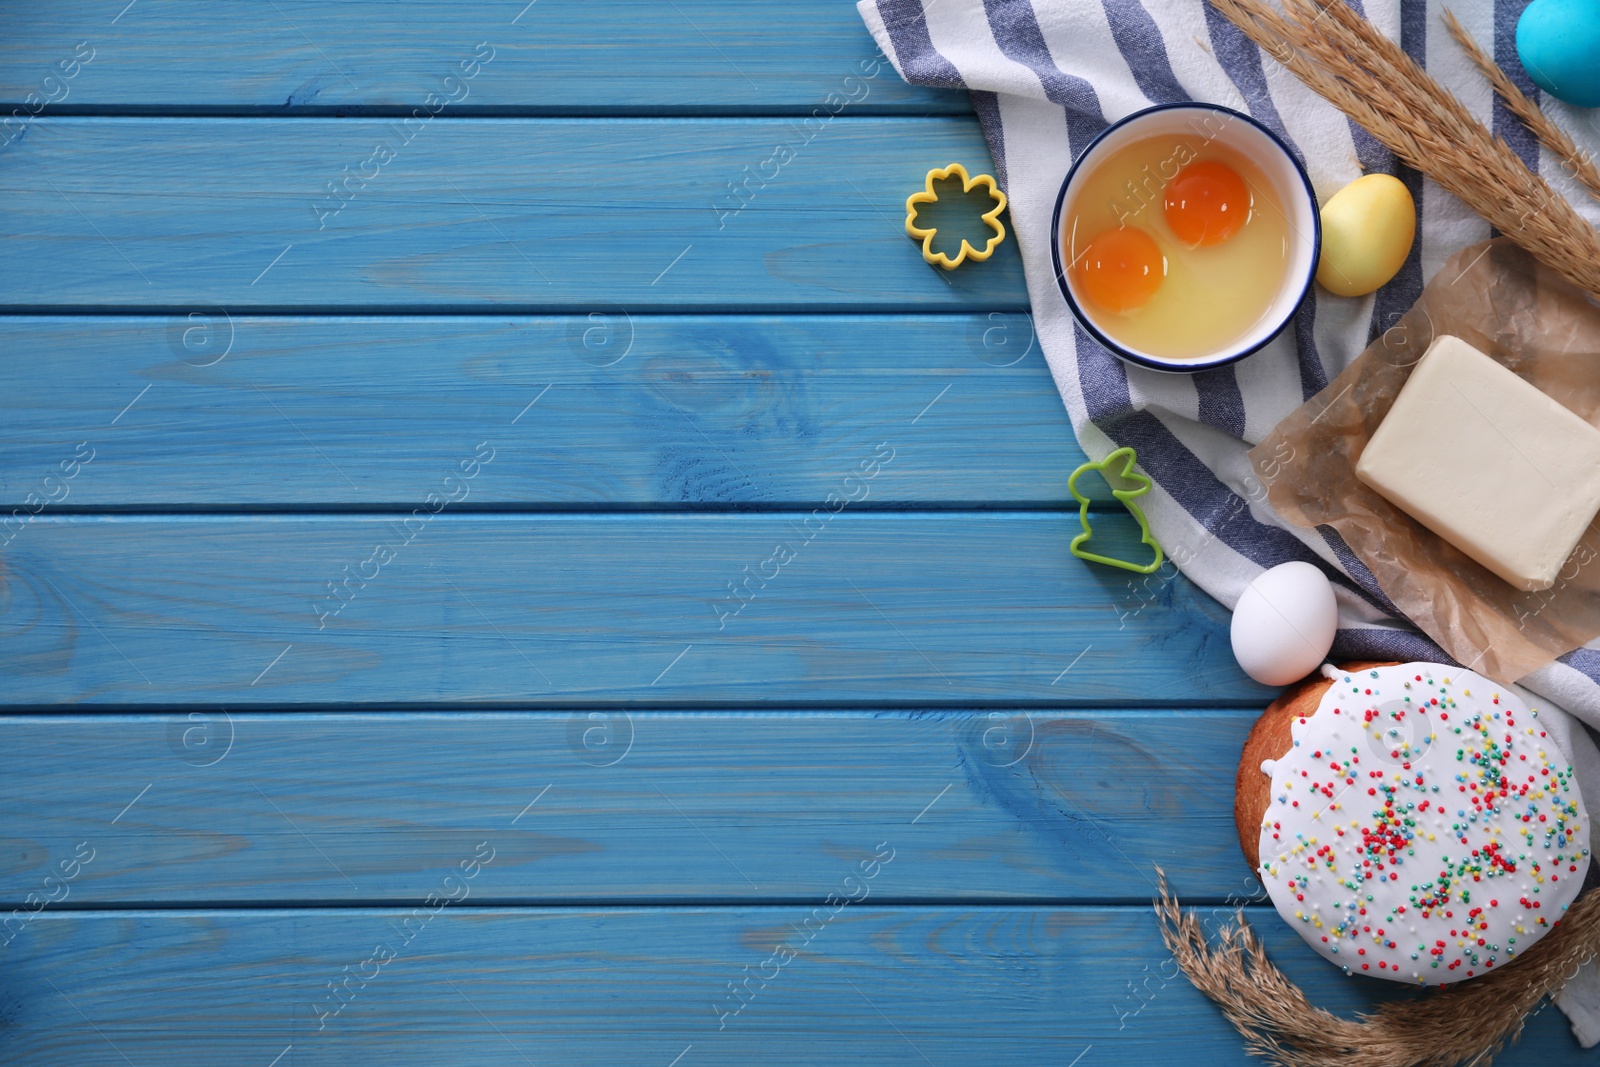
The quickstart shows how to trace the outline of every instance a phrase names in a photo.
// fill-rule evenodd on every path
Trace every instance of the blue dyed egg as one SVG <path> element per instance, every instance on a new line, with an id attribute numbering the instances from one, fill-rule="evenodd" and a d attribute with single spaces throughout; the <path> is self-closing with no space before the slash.
<path id="1" fill-rule="evenodd" d="M 1541 89 L 1560 100 L 1581 107 L 1600 107 L 1600 0 L 1533 0 L 1524 11 L 1517 24 L 1516 45 L 1519 57 L 1529 76 Z"/>

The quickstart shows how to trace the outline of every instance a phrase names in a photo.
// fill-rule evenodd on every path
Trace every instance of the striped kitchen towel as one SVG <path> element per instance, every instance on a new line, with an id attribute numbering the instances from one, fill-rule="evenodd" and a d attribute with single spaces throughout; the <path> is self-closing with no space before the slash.
<path id="1" fill-rule="evenodd" d="M 879 46 L 909 83 L 969 90 L 1009 201 L 1012 224 L 1022 254 L 1038 338 L 1083 449 L 1095 460 L 1130 445 L 1156 485 L 1143 506 L 1161 543 L 1188 547 L 1183 573 L 1231 609 L 1248 582 L 1266 568 L 1296 559 L 1318 564 L 1334 579 L 1341 611 L 1335 657 L 1451 662 L 1441 649 L 1399 617 L 1369 572 L 1336 534 L 1290 527 L 1242 494 L 1251 469 L 1244 454 L 1280 420 L 1322 388 L 1414 303 L 1424 284 L 1453 252 L 1491 236 L 1487 222 L 1410 168 L 1260 50 L 1204 0 L 862 0 L 857 7 Z M 1420 210 L 1418 238 L 1400 275 L 1373 296 L 1341 299 L 1315 287 L 1291 326 L 1259 353 L 1233 366 L 1192 375 L 1164 374 L 1125 365 L 1096 344 L 1074 321 L 1053 280 L 1051 218 L 1055 196 L 1072 160 L 1105 125 L 1153 104 L 1194 100 L 1221 104 L 1250 114 L 1286 141 L 1301 158 L 1322 201 L 1364 172 L 1391 172 L 1407 184 Z M 1503 106 L 1442 27 L 1443 0 L 1348 0 L 1456 94 L 1592 221 L 1600 222 L 1597 207 Z M 1592 114 L 1541 96 L 1515 59 L 1515 22 L 1529 0 L 1451 0 L 1449 7 L 1522 88 L 1590 153 L 1600 153 L 1600 132 Z M 1600 730 L 1600 646 L 1600 639 L 1521 680 L 1526 687 Z M 1600 1043 L 1600 982 L 1593 965 L 1563 1000 L 1581 1040 Z M 1573 731 L 1573 756 L 1591 810 L 1600 816 L 1600 753 L 1582 728 Z"/>

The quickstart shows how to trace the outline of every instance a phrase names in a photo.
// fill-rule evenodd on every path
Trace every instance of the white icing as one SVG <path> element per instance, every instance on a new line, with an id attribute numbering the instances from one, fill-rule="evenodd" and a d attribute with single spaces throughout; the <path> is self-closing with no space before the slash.
<path id="1" fill-rule="evenodd" d="M 1278 912 L 1319 952 L 1348 972 L 1425 985 L 1447 984 L 1503 966 L 1553 928 L 1579 891 L 1589 862 L 1589 827 L 1575 775 L 1557 746 L 1545 736 L 1536 711 L 1503 687 L 1467 670 L 1424 662 L 1338 674 L 1313 715 L 1292 723 L 1292 749 L 1262 767 L 1271 779 L 1271 800 L 1260 831 L 1260 875 Z"/>

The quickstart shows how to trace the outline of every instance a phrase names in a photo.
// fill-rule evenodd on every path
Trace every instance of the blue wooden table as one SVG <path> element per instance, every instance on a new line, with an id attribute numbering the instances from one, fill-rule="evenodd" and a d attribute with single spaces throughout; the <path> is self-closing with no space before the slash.
<path id="1" fill-rule="evenodd" d="M 1231 829 L 1232 777 L 1240 741 L 1269 693 L 1241 676 L 1228 653 L 1225 611 L 1170 571 L 1135 579 L 1072 560 L 1066 475 L 1082 460 L 1034 339 L 1015 246 L 950 276 L 926 266 L 902 232 L 903 200 L 931 166 L 989 161 L 966 97 L 905 87 L 842 0 L 475 0 L 471 2 L 56 0 L 0 13 L 0 235 L 0 702 L 0 1063 L 38 1065 L 584 1065 L 1241 1063 L 1240 1039 L 1172 967 L 1148 910 L 1158 863 L 1188 902 L 1220 915 L 1244 903 L 1285 968 L 1327 1006 L 1354 1011 L 1395 987 L 1339 977 L 1264 908 Z M 1547 1007 L 1504 1063 L 1578 1061 L 1563 1019 Z"/>

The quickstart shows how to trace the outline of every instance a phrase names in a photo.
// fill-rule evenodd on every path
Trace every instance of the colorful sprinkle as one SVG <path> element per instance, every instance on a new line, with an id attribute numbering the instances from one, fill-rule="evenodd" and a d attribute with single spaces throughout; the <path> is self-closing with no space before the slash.
<path id="1" fill-rule="evenodd" d="M 1434 665 L 1409 664 L 1367 672 L 1366 684 L 1337 694 L 1330 688 L 1316 714 L 1293 722 L 1294 748 L 1268 769 L 1278 806 L 1261 829 L 1261 875 L 1280 913 L 1301 923 L 1308 943 L 1331 959 L 1352 942 L 1362 970 L 1393 980 L 1436 986 L 1482 973 L 1521 949 L 1514 934 L 1538 939 L 1576 895 L 1589 860 L 1588 823 L 1572 768 L 1559 756 L 1552 764 L 1532 727 L 1516 728 L 1518 718 L 1536 719 L 1538 713 L 1469 671 L 1456 676 L 1466 685 L 1481 684 L 1487 701 L 1433 673 Z M 1322 844 L 1311 834 L 1335 811 L 1339 820 Z M 1393 927 L 1416 939 L 1403 948 L 1385 932 Z"/>

